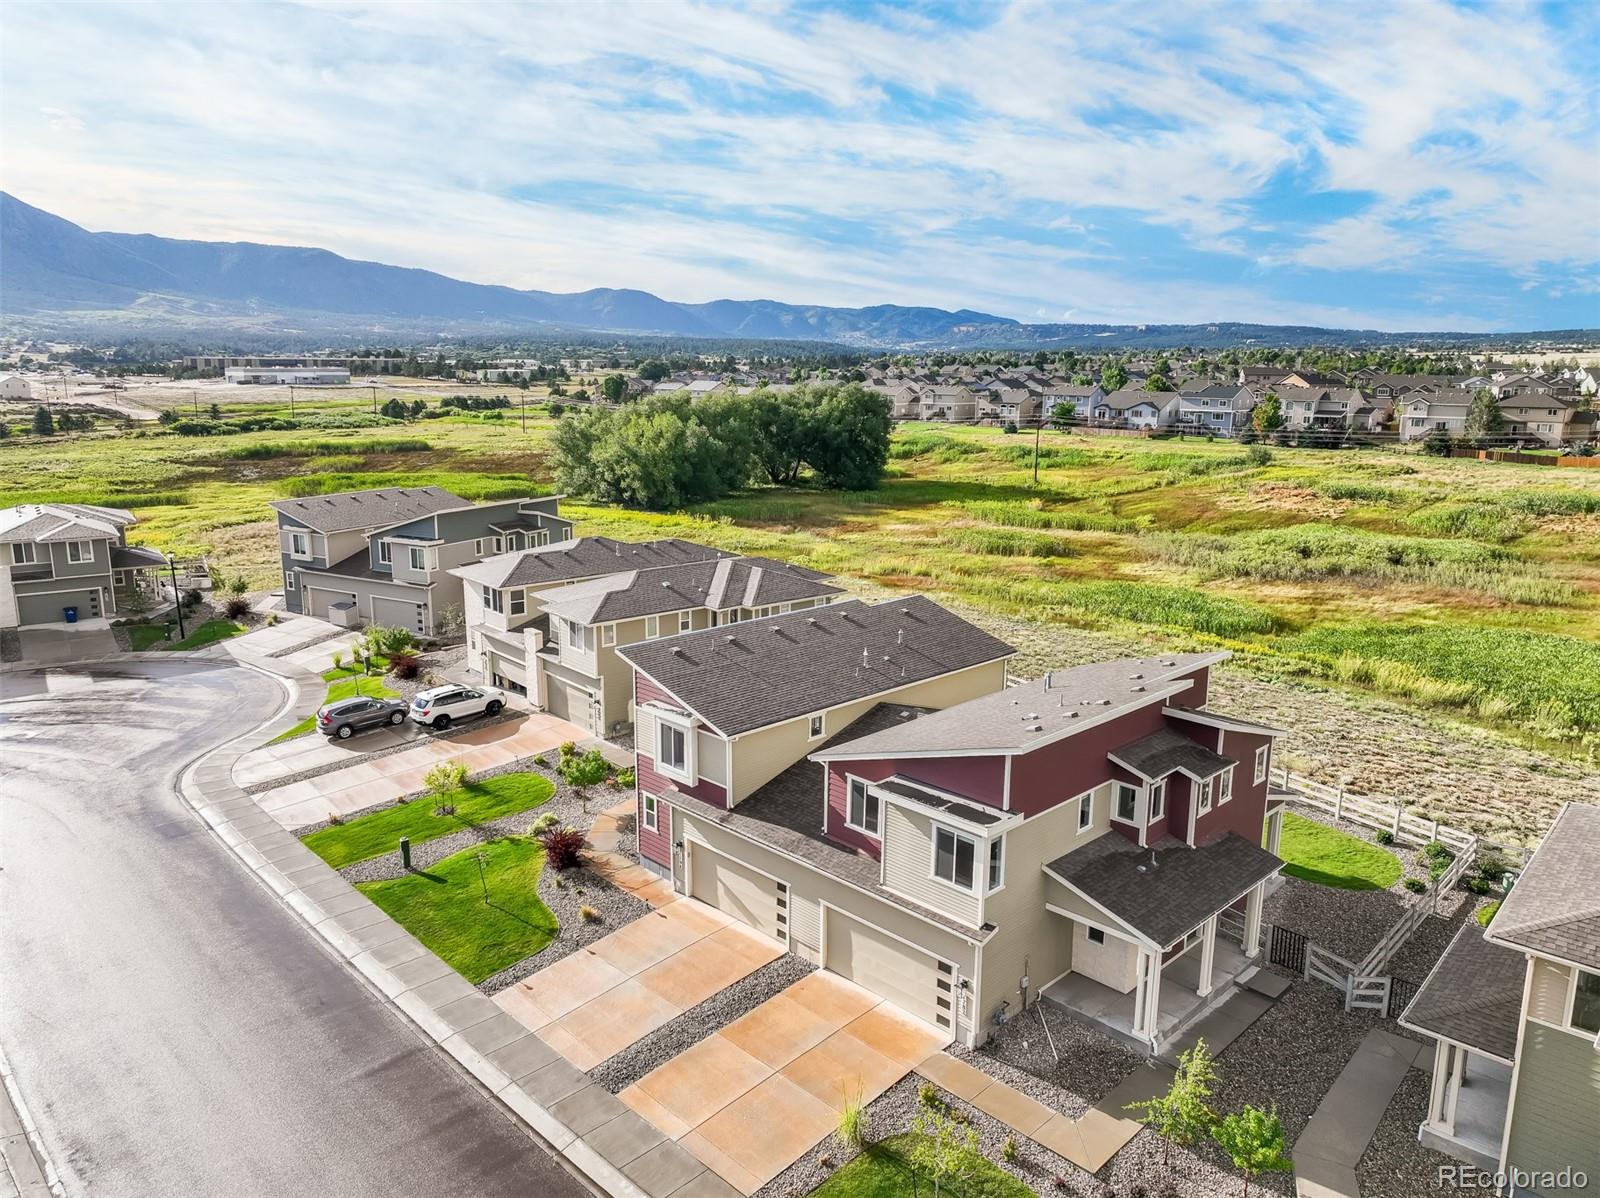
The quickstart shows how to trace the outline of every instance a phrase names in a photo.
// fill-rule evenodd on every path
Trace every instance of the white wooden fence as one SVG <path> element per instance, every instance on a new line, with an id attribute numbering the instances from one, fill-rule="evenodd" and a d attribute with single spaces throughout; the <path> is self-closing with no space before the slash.
<path id="1" fill-rule="evenodd" d="M 1279 788 L 1291 794 L 1296 802 L 1334 817 L 1388 832 L 1399 842 L 1419 846 L 1436 840 L 1457 851 L 1476 841 L 1474 835 L 1436 820 L 1425 819 L 1407 812 L 1403 803 L 1386 801 L 1348 793 L 1343 786 L 1333 787 L 1292 772 L 1285 768 L 1276 768 Z M 1505 848 L 1507 852 L 1520 856 L 1520 850 Z"/>

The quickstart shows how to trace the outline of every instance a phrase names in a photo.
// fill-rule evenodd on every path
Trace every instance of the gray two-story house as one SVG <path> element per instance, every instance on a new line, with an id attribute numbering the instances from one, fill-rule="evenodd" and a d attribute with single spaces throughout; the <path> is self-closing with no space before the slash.
<path id="1" fill-rule="evenodd" d="M 285 604 L 289 611 L 347 623 L 364 622 L 404 628 L 420 635 L 436 632 L 446 611 L 463 609 L 462 583 L 450 570 L 487 557 L 569 539 L 572 523 L 559 515 L 559 496 L 517 498 L 474 504 L 439 487 L 413 487 L 322 495 L 273 502 L 277 518 Z"/>
<path id="2" fill-rule="evenodd" d="M 129 510 L 60 502 L 56 504 L 27 504 L 0 510 L 0 616 L 0 629 L 74 624 L 80 627 L 105 627 L 119 612 L 118 592 L 127 593 L 131 588 L 152 589 L 154 574 L 166 566 L 165 559 L 155 551 L 126 544 L 126 528 L 138 522 Z"/>

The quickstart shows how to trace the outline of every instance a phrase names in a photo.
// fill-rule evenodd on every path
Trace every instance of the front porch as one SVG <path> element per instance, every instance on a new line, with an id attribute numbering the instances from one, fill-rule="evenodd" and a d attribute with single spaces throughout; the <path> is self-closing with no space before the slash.
<path id="1" fill-rule="evenodd" d="M 1512 1066 L 1441 1039 L 1436 1044 L 1433 1081 L 1428 1112 L 1418 1131 L 1420 1143 L 1491 1171 L 1497 1169 L 1509 1106 Z"/>

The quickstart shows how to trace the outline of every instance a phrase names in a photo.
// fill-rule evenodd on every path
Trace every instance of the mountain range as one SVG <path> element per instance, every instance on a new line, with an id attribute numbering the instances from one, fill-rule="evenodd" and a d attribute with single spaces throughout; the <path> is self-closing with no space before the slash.
<path id="1" fill-rule="evenodd" d="M 819 341 L 860 348 L 1208 346 L 1383 343 L 1479 340 L 1468 334 L 1396 334 L 1226 323 L 1207 325 L 1028 324 L 978 311 L 883 305 L 847 308 L 753 300 L 720 300 L 697 304 L 668 301 L 643 290 L 604 288 L 566 294 L 471 283 L 425 270 L 354 260 L 318 248 L 180 240 L 145 234 L 93 232 L 0 191 L 0 326 L 10 333 L 39 336 L 202 335 L 211 340 L 267 333 L 392 339 L 577 332 L 705 338 Z"/>

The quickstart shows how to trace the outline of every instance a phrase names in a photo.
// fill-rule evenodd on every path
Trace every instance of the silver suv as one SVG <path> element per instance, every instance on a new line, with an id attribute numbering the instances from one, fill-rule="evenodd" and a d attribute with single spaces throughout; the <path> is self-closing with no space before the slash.
<path id="1" fill-rule="evenodd" d="M 495 715 L 505 707 L 505 697 L 502 691 L 486 686 L 444 685 L 426 690 L 413 697 L 409 714 L 413 721 L 442 731 L 455 720 L 481 714 Z"/>

